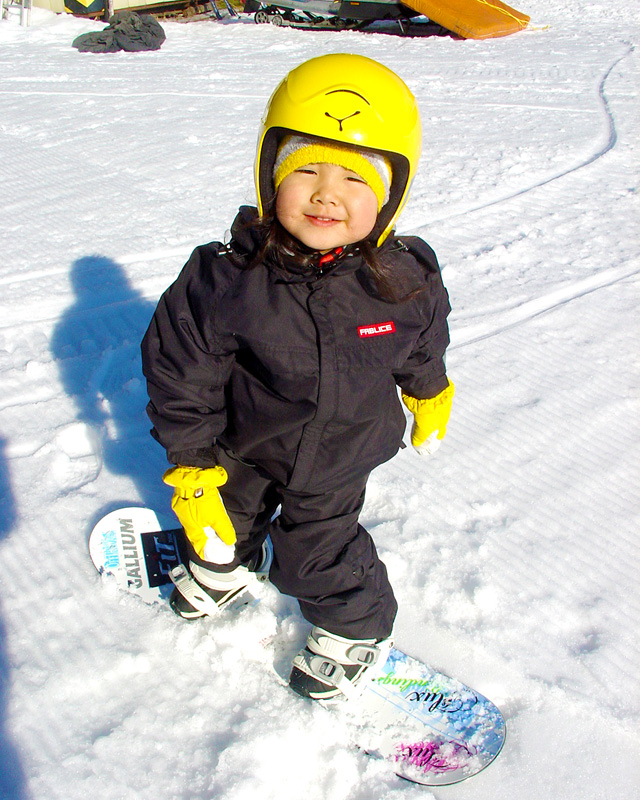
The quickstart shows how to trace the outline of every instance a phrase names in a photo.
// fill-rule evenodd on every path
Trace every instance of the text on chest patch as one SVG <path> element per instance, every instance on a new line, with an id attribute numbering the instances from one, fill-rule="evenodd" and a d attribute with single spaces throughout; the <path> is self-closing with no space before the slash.
<path id="1" fill-rule="evenodd" d="M 362 326 L 358 326 L 358 333 L 360 338 L 364 338 L 374 336 L 393 333 L 395 332 L 395 326 L 393 321 L 386 321 L 388 322 L 377 323 L 372 325 Z"/>

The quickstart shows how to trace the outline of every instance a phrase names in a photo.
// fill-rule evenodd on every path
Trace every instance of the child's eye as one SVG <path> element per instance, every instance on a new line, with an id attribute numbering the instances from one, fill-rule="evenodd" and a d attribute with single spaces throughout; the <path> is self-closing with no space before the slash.
<path id="1" fill-rule="evenodd" d="M 361 183 L 367 185 L 365 180 L 361 177 L 357 175 L 347 175 L 347 180 L 354 182 Z"/>
<path id="2" fill-rule="evenodd" d="M 295 172 L 305 174 L 316 174 L 317 172 L 318 171 L 311 167 L 306 166 L 296 169 Z"/>

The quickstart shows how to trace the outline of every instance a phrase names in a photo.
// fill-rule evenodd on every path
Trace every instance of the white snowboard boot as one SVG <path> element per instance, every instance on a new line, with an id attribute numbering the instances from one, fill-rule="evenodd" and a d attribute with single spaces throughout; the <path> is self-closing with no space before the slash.
<path id="1" fill-rule="evenodd" d="M 170 605 L 176 614 L 189 620 L 218 613 L 222 608 L 237 608 L 251 603 L 259 592 L 259 585 L 268 580 L 269 571 L 273 558 L 273 551 L 269 538 L 263 544 L 260 552 L 251 564 L 239 566 L 230 572 L 222 572 L 213 570 L 190 561 L 189 566 L 190 573 L 182 564 L 172 570 L 170 576 L 175 585 L 170 600 Z"/>
<path id="2" fill-rule="evenodd" d="M 329 699 L 343 695 L 350 699 L 359 695 L 367 681 L 379 674 L 387 660 L 392 644 L 391 638 L 378 641 L 374 639 L 354 640 L 338 636 L 318 627 L 314 627 L 309 635 L 306 645 L 295 658 L 289 681 L 290 687 L 302 696 L 314 699 Z"/>

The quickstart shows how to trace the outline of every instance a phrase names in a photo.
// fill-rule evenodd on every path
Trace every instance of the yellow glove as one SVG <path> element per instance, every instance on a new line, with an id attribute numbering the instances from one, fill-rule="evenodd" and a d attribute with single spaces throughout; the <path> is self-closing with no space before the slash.
<path id="1" fill-rule="evenodd" d="M 450 381 L 448 387 L 435 397 L 430 399 L 416 399 L 402 392 L 402 400 L 414 416 L 414 421 L 411 434 L 411 442 L 416 451 L 421 455 L 433 455 L 439 447 L 442 440 L 445 436 L 455 390 L 454 384 Z"/>
<path id="2" fill-rule="evenodd" d="M 219 494 L 218 487 L 226 483 L 228 477 L 225 469 L 220 466 L 204 469 L 193 467 L 174 466 L 165 472 L 162 479 L 166 484 L 175 487 L 171 505 L 199 557 L 207 560 L 203 552 L 212 532 L 227 545 L 233 545 L 236 540 L 236 533 Z"/>

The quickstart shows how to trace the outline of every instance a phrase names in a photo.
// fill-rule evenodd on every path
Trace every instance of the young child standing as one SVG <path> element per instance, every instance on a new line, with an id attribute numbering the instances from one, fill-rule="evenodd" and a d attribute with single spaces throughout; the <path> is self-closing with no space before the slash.
<path id="1" fill-rule="evenodd" d="M 446 319 L 450 309 L 435 255 L 418 237 L 394 237 L 393 228 L 409 192 L 421 150 L 420 119 L 415 99 L 402 80 L 385 66 L 359 55 L 337 54 L 313 58 L 294 69 L 275 90 L 265 111 L 254 166 L 259 208 L 242 207 L 232 227 L 230 244 L 213 243 L 197 247 L 175 283 L 163 295 L 142 345 L 154 437 L 165 447 L 172 465 L 163 478 L 174 490 L 172 505 L 190 541 L 189 579 L 172 595 L 172 608 L 185 619 L 204 615 L 211 604 L 222 607 L 243 592 L 256 572 L 265 573 L 279 590 L 298 599 L 302 614 L 313 625 L 306 645 L 294 660 L 289 683 L 298 694 L 317 699 L 352 693 L 367 671 L 380 666 L 388 655 L 397 603 L 372 539 L 358 521 L 369 473 L 399 450 L 406 423 L 396 388 L 414 416 L 412 443 L 420 452 L 433 452 L 445 433 L 454 390 L 445 373 L 444 354 L 449 341 Z"/>

